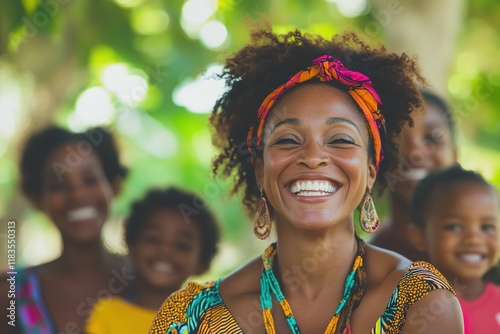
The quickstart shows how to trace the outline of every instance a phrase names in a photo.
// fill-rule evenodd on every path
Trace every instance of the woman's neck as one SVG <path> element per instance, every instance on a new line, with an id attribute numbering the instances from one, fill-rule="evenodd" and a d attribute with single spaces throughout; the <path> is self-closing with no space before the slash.
<path id="1" fill-rule="evenodd" d="M 100 242 L 90 244 L 80 245 L 68 242 L 63 242 L 63 251 L 60 257 L 55 261 L 58 270 L 67 275 L 83 277 L 88 276 L 95 276 L 96 273 L 102 273 L 111 275 L 110 270 L 118 265 L 117 261 L 114 261 L 114 256 L 105 250 Z"/>
<path id="2" fill-rule="evenodd" d="M 275 261 L 275 271 L 283 291 L 287 295 L 298 293 L 312 299 L 334 286 L 342 287 L 348 274 L 352 270 L 353 262 L 357 252 L 357 246 L 353 228 L 342 228 L 338 227 L 320 236 L 311 237 L 297 236 L 289 233 L 285 236 L 278 233 L 277 255 Z"/>

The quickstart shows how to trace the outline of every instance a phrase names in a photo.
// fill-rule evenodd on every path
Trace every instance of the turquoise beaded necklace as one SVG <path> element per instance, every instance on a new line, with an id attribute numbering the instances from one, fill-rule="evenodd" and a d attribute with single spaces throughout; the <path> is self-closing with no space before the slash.
<path id="1" fill-rule="evenodd" d="M 267 334 L 275 334 L 276 332 L 272 315 L 272 295 L 276 298 L 282 309 L 287 323 L 293 334 L 300 334 L 300 330 L 289 304 L 282 292 L 280 286 L 272 269 L 276 252 L 276 243 L 272 243 L 265 251 L 262 257 L 264 268 L 262 273 L 260 282 L 261 286 L 260 301 L 262 310 L 265 329 Z M 355 273 L 363 264 L 362 249 L 364 249 L 363 240 L 356 237 L 358 244 L 358 251 L 351 271 L 347 277 L 345 283 L 342 297 L 331 320 L 326 328 L 325 333 L 336 333 L 338 321 L 342 310 L 351 296 L 352 291 L 355 281 Z"/>

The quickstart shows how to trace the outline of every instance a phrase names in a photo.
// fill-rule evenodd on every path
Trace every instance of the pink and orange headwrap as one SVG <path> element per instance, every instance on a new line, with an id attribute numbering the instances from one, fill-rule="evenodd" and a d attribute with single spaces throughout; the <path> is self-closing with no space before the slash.
<path id="1" fill-rule="evenodd" d="M 294 75 L 285 83 L 277 88 L 266 97 L 260 106 L 257 114 L 258 122 L 250 127 L 247 138 L 247 145 L 248 149 L 252 154 L 252 140 L 256 137 L 256 144 L 260 146 L 262 139 L 262 134 L 266 118 L 270 110 L 278 98 L 287 90 L 299 84 L 317 77 L 321 81 L 330 81 L 335 80 L 349 88 L 348 92 L 361 109 L 369 125 L 369 130 L 374 142 L 376 169 L 378 169 L 383 158 L 381 137 L 380 130 L 384 128 L 384 119 L 377 106 L 382 103 L 372 84 L 371 80 L 365 75 L 359 72 L 351 71 L 344 66 L 341 61 L 328 55 L 323 55 L 313 60 L 311 65 L 306 69 L 301 71 Z"/>

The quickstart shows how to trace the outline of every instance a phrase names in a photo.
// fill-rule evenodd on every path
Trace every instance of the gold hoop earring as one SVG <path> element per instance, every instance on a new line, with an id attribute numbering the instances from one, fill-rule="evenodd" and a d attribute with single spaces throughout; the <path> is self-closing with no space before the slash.
<path id="1" fill-rule="evenodd" d="M 264 240 L 270 235 L 272 223 L 271 220 L 268 206 L 267 201 L 265 197 L 261 187 L 260 192 L 260 196 L 257 211 L 254 218 L 254 233 L 259 239 Z"/>
<path id="2" fill-rule="evenodd" d="M 373 233 L 377 231 L 380 226 L 380 221 L 372 198 L 369 192 L 366 193 L 360 212 L 360 226 L 363 231 L 367 233 Z"/>

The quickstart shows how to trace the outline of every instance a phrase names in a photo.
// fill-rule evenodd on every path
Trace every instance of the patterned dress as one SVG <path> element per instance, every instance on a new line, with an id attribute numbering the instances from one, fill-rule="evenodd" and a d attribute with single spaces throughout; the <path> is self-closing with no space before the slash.
<path id="1" fill-rule="evenodd" d="M 18 271 L 16 283 L 16 288 L 17 296 L 16 303 L 18 318 L 17 317 L 16 332 L 19 333 L 46 334 L 52 334 L 57 332 L 54 324 L 45 304 L 41 289 L 39 275 L 39 266 L 32 267 Z"/>
<path id="2" fill-rule="evenodd" d="M 191 283 L 181 290 L 167 298 L 158 313 L 149 334 L 188 334 L 196 333 L 203 334 L 214 333 L 239 334 L 243 332 L 222 300 L 219 289 L 221 278 L 219 280 L 203 284 Z M 394 291 L 385 310 L 372 329 L 371 334 L 395 334 L 402 333 L 402 328 L 406 320 L 406 312 L 410 306 L 427 295 L 431 291 L 438 289 L 444 289 L 455 293 L 444 277 L 429 263 L 421 261 L 412 264 L 403 276 Z"/>

